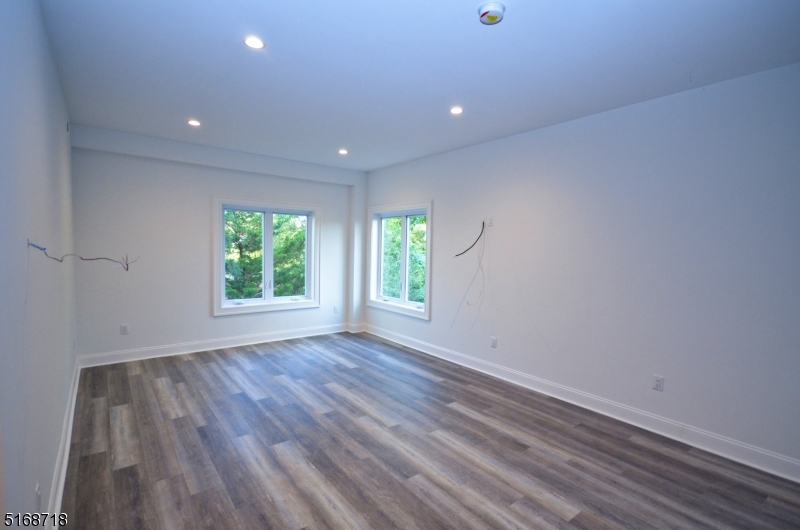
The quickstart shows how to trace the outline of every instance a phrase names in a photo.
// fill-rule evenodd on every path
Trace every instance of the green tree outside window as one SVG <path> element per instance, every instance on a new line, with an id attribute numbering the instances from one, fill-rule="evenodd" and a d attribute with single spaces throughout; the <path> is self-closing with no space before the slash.
<path id="1" fill-rule="evenodd" d="M 263 213 L 238 210 L 224 210 L 225 226 L 225 298 L 231 300 L 261 298 L 263 293 Z"/>
<path id="2" fill-rule="evenodd" d="M 408 301 L 421 303 L 425 303 L 426 252 L 426 215 L 408 216 L 408 239 L 409 243 L 408 270 Z"/>
<path id="3" fill-rule="evenodd" d="M 400 299 L 404 296 L 404 301 L 420 303 L 425 303 L 426 253 L 426 215 L 411 215 L 403 217 L 386 217 L 381 219 L 381 286 L 380 290 L 382 297 Z M 407 257 L 403 257 L 403 243 L 402 238 L 405 220 Z M 407 289 L 402 289 L 404 281 Z M 403 259 L 408 259 L 404 265 Z"/>
<path id="4" fill-rule="evenodd" d="M 382 233 L 381 293 L 383 297 L 400 299 L 401 265 L 401 260 L 402 244 L 401 240 L 402 232 L 402 217 L 388 217 L 382 219 Z"/>
<path id="5" fill-rule="evenodd" d="M 273 214 L 273 254 L 274 296 L 304 296 L 306 292 L 306 240 L 307 216 L 290 214 Z"/>
<path id="6" fill-rule="evenodd" d="M 265 219 L 272 224 L 272 270 L 267 272 L 267 279 L 264 278 L 264 228 L 265 214 L 261 212 L 225 209 L 224 213 L 225 225 L 225 299 L 230 300 L 259 299 L 264 297 L 264 288 L 265 280 L 273 279 L 273 296 L 306 296 L 306 256 L 308 215 L 269 213 Z"/>

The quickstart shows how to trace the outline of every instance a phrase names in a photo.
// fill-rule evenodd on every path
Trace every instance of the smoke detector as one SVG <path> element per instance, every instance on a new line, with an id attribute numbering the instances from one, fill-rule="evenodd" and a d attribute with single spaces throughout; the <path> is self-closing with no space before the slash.
<path id="1" fill-rule="evenodd" d="M 501 2 L 486 2 L 480 6 L 479 11 L 480 22 L 486 25 L 493 25 L 499 23 L 503 18 L 505 7 Z"/>

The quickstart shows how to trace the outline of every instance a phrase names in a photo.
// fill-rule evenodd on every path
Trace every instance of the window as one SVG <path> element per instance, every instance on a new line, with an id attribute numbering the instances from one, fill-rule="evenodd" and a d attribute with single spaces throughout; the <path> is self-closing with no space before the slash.
<path id="1" fill-rule="evenodd" d="M 214 316 L 220 315 L 314 307 L 319 307 L 317 274 L 315 224 L 316 214 L 314 207 L 273 203 L 263 203 L 216 197 L 215 201 L 214 272 Z"/>
<path id="2" fill-rule="evenodd" d="M 430 320 L 430 292 L 431 202 L 418 204 L 370 208 L 372 222 L 371 246 L 370 289 L 369 305 L 423 319 Z"/>

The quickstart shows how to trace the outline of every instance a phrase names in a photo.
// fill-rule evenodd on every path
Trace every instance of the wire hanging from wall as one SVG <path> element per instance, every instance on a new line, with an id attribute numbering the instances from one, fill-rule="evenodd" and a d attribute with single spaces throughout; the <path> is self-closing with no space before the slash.
<path id="1" fill-rule="evenodd" d="M 477 267 L 462 297 L 455 314 L 451 323 L 451 329 L 455 324 L 464 305 L 469 306 L 475 306 L 475 304 L 467 300 L 470 293 L 478 278 L 480 278 L 480 290 L 477 296 L 477 311 L 474 320 L 470 329 L 470 334 L 476 325 L 481 314 L 487 281 L 483 263 L 486 246 L 486 222 L 483 221 L 480 233 L 476 240 L 465 250 L 453 256 L 456 258 L 465 254 L 481 243 L 479 247 L 479 253 L 477 257 Z M 491 311 L 489 311 L 489 317 L 491 322 Z"/>
<path id="2" fill-rule="evenodd" d="M 483 221 L 481 231 L 478 237 L 473 244 L 464 251 L 455 255 L 455 257 L 458 257 L 465 254 L 470 250 L 480 241 L 484 234 L 485 228 L 485 221 Z"/>
<path id="3" fill-rule="evenodd" d="M 139 259 L 130 260 L 127 254 L 120 260 L 104 257 L 86 258 L 74 253 L 66 254 L 60 257 L 50 255 L 45 247 L 32 242 L 28 238 L 27 243 L 28 250 L 27 255 L 25 281 L 25 294 L 22 315 L 22 349 L 21 362 L 22 366 L 21 397 L 21 409 L 26 412 L 22 415 L 23 419 L 23 438 L 28 439 L 29 419 L 32 415 L 28 408 L 28 365 L 27 319 L 30 285 L 30 247 L 40 251 L 48 258 L 61 263 L 68 257 L 72 256 L 84 261 L 109 261 L 119 265 L 126 271 L 130 270 L 130 265 Z M 21 444 L 16 455 L 18 466 L 23 467 L 28 453 L 28 444 Z M 37 506 L 37 511 L 41 510 Z"/>
<path id="4" fill-rule="evenodd" d="M 60 257 L 61 258 L 49 255 L 45 247 L 43 247 L 28 240 L 28 246 L 41 251 L 47 258 L 63 263 L 64 259 L 71 256 L 76 257 L 83 261 L 98 261 L 103 260 L 112 262 L 121 265 L 125 271 L 129 271 L 130 265 L 138 260 L 138 258 L 132 261 L 129 258 L 127 254 L 121 260 L 117 260 L 107 257 L 85 258 L 75 253 L 66 254 Z"/>

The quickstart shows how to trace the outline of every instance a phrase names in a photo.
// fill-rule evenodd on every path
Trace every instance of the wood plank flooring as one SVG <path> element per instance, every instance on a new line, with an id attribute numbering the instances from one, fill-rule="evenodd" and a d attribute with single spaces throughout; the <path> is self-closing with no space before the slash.
<path id="1" fill-rule="evenodd" d="M 90 368 L 81 372 L 62 509 L 69 517 L 69 528 L 94 529 L 363 529 L 488 529 L 800 528 L 800 485 L 787 481 L 582 409 L 367 335 L 346 333 Z"/>

